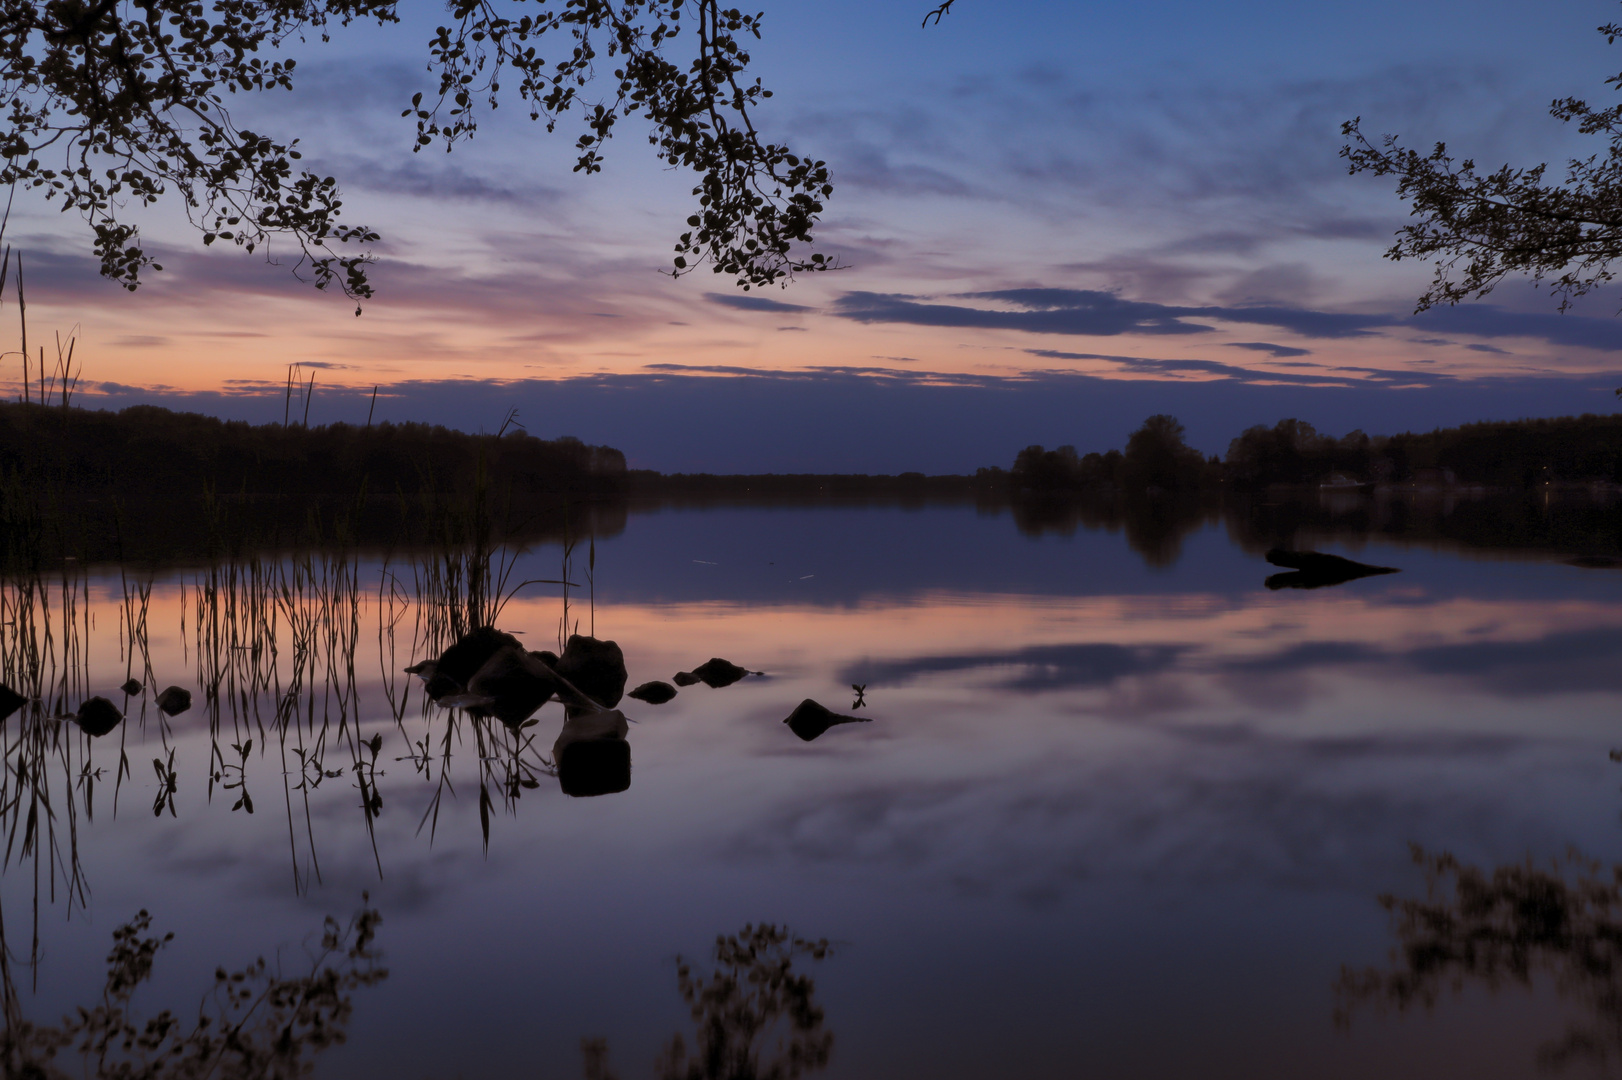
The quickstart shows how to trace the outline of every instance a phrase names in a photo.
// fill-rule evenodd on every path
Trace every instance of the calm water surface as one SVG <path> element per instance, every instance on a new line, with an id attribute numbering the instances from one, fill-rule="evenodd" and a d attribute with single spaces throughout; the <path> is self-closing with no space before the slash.
<path id="1" fill-rule="evenodd" d="M 1150 566 L 1115 532 L 1022 536 L 1007 517 L 958 508 L 676 510 L 633 515 L 622 534 L 573 551 L 568 620 L 624 649 L 632 687 L 722 656 L 765 674 L 719 689 L 693 685 L 661 707 L 628 700 L 631 787 L 601 798 L 566 797 L 549 766 L 563 708 L 554 701 L 521 733 L 426 704 L 403 668 L 430 652 L 408 559 L 319 564 L 274 580 L 306 583 L 267 601 L 275 654 L 210 634 L 205 570 L 50 577 L 54 678 L 123 704 L 117 685 L 152 668 L 120 728 L 94 740 L 66 725 L 47 758 L 55 832 L 26 856 L 18 832 L 0 894 L 22 1012 L 46 1022 L 100 995 L 111 931 L 141 908 L 174 937 L 136 1001 L 185 1013 L 223 965 L 301 956 L 324 915 L 348 916 L 369 891 L 390 976 L 355 993 L 348 1042 L 318 1056 L 318 1075 L 337 1077 L 579 1077 L 582 1038 L 604 1039 L 613 1076 L 644 1077 L 678 1031 L 694 1046 L 694 1022 L 678 991 L 678 955 L 707 970 L 715 937 L 766 921 L 833 944 L 826 958 L 796 957 L 834 1040 L 826 1077 L 1534 1076 L 1573 1028 L 1592 1036 L 1566 1075 L 1598 1074 L 1622 1044 L 1622 977 L 1590 955 L 1574 976 L 1569 926 L 1531 944 L 1530 987 L 1511 977 L 1498 988 L 1441 958 L 1435 1008 L 1396 1009 L 1387 989 L 1353 991 L 1359 973 L 1402 974 L 1398 928 L 1377 897 L 1424 898 L 1412 845 L 1484 870 L 1528 865 L 1551 880 L 1611 882 L 1609 863 L 1622 859 L 1622 767 L 1607 757 L 1622 741 L 1622 571 L 1375 542 L 1315 546 L 1403 571 L 1316 590 L 1265 589 L 1272 568 L 1214 524 L 1188 535 L 1169 565 Z M 525 585 L 497 620 L 533 648 L 559 647 L 559 586 Z M 803 742 L 782 721 L 806 697 L 860 719 Z M 1582 909 L 1589 942 L 1622 943 L 1622 915 L 1600 899 Z M 561 577 L 557 545 L 524 553 L 509 580 Z M 151 695 L 171 682 L 193 689 L 197 706 L 164 724 Z M 5 723 L 9 765 L 15 770 L 22 713 Z M 128 632 L 144 611 L 145 654 Z M 1603 866 L 1562 863 L 1574 847 Z M 163 776 L 173 750 L 172 809 Z"/>

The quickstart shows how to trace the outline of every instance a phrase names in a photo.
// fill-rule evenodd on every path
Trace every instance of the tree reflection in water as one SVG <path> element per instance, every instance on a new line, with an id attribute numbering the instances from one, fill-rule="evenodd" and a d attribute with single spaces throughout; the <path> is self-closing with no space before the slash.
<path id="1" fill-rule="evenodd" d="M 1431 855 L 1416 846 L 1412 854 L 1425 871 L 1427 886 L 1425 899 L 1401 899 L 1386 894 L 1379 901 L 1392 915 L 1397 944 L 1389 968 L 1343 969 L 1336 984 L 1336 1023 L 1345 1027 L 1359 1008 L 1405 1011 L 1415 1006 L 1433 1007 L 1445 990 L 1457 994 L 1473 982 L 1495 991 L 1506 986 L 1532 987 L 1541 976 L 1550 978 L 1562 998 L 1579 1003 L 1587 1016 L 1538 1048 L 1539 1063 L 1554 1068 L 1581 1062 L 1603 1065 L 1622 1055 L 1622 866 L 1610 868 L 1573 854 L 1542 868 L 1529 861 L 1501 866 L 1489 872 L 1465 864 L 1448 854 Z"/>
<path id="2" fill-rule="evenodd" d="M 714 970 L 701 974 L 686 959 L 678 957 L 678 988 L 695 1024 L 691 1046 L 680 1032 L 671 1038 L 654 1065 L 658 1080 L 789 1080 L 828 1066 L 834 1035 L 824 1028 L 824 1012 L 816 1002 L 814 980 L 792 968 L 796 957 L 820 961 L 832 952 L 826 939 L 813 941 L 796 936 L 784 926 L 747 924 L 738 934 L 718 937 L 713 950 Z M 585 1080 L 617 1080 L 609 1067 L 606 1040 L 588 1039 L 581 1042 Z"/>
<path id="3" fill-rule="evenodd" d="M 205 996 L 193 1021 L 166 1009 L 143 1019 L 131 1009 L 136 988 L 150 979 L 155 956 L 174 936 L 147 936 L 151 918 L 145 910 L 115 932 L 101 1001 L 78 1009 L 54 1027 L 24 1020 L 8 968 L 3 981 L 5 1028 L 0 1034 L 0 1076 L 31 1080 L 54 1080 L 76 1074 L 89 1077 L 164 1080 L 216 1077 L 226 1080 L 277 1080 L 309 1074 L 315 1053 L 345 1041 L 353 990 L 380 982 L 388 975 L 373 944 L 381 915 L 367 903 L 345 926 L 328 917 L 317 946 L 308 950 L 308 968 L 288 978 L 261 958 L 234 974 L 218 968 L 213 987 Z M 79 1066 L 64 1070 L 56 1060 L 77 1054 Z"/>

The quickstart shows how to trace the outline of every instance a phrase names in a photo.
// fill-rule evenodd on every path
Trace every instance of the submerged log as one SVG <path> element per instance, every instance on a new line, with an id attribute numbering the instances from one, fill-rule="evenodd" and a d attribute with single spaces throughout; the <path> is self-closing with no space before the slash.
<path id="1" fill-rule="evenodd" d="M 1309 551 L 1292 551 L 1274 547 L 1265 554 L 1266 561 L 1273 565 L 1291 569 L 1294 573 L 1276 574 L 1267 578 L 1264 583 L 1268 589 L 1300 588 L 1307 589 L 1338 585 L 1361 578 L 1400 572 L 1398 568 L 1385 567 L 1366 564 L 1335 555 Z"/>

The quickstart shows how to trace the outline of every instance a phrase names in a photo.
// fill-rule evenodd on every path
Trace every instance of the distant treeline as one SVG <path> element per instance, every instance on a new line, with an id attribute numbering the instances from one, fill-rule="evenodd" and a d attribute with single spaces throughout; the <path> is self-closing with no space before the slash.
<path id="1" fill-rule="evenodd" d="M 436 425 L 384 423 L 365 427 L 339 423 L 311 428 L 278 424 L 253 425 L 151 406 L 134 406 L 115 412 L 0 402 L 0 474 L 10 488 L 124 495 L 336 495 L 353 497 L 363 490 L 378 494 L 464 491 L 479 483 L 514 493 L 604 493 L 623 489 L 627 470 L 622 452 L 568 438 L 545 440 L 520 432 L 501 435 L 470 435 Z"/>
<path id="2" fill-rule="evenodd" d="M 1050 450 L 1035 444 L 1019 452 L 1010 470 L 982 469 L 981 483 L 1004 482 L 1015 491 L 1111 490 L 1130 493 L 1155 488 L 1167 491 L 1191 491 L 1222 487 L 1251 490 L 1271 485 L 1362 484 L 1464 484 L 1513 489 L 1548 483 L 1622 483 L 1622 416 L 1585 415 L 1578 417 L 1478 423 L 1421 434 L 1370 436 L 1358 430 L 1336 439 L 1297 419 L 1284 419 L 1272 427 L 1254 426 L 1233 439 L 1224 458 L 1205 457 L 1185 444 L 1183 426 L 1173 417 L 1157 414 L 1131 435 L 1124 450 L 1080 455 L 1069 445 Z"/>

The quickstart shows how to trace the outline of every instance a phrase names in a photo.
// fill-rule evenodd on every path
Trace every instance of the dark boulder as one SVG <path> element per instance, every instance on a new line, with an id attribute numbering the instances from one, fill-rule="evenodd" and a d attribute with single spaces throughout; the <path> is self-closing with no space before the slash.
<path id="1" fill-rule="evenodd" d="M 156 700 L 156 705 L 164 714 L 172 717 L 183 713 L 189 710 L 192 704 L 192 696 L 190 691 L 179 686 L 172 685 L 160 693 Z"/>
<path id="2" fill-rule="evenodd" d="M 5 684 L 0 684 L 0 722 L 6 719 L 28 703 L 28 699 Z"/>
<path id="3" fill-rule="evenodd" d="M 631 770 L 630 750 L 626 737 L 628 726 L 623 714 L 615 710 L 599 710 L 568 718 L 554 745 L 553 756 L 562 792 L 573 797 L 588 797 L 623 792 L 630 786 Z"/>
<path id="4" fill-rule="evenodd" d="M 461 694 L 465 691 L 463 685 L 451 677 L 435 672 L 425 682 L 424 689 L 429 698 L 438 701 L 444 698 Z"/>
<path id="5" fill-rule="evenodd" d="M 609 709 L 618 704 L 623 695 L 628 675 L 622 652 L 617 643 L 580 635 L 571 635 L 563 653 L 554 666 L 556 673 L 597 704 Z"/>
<path id="6" fill-rule="evenodd" d="M 141 692 L 143 684 L 140 680 L 133 678 L 129 678 L 120 688 L 122 693 L 128 696 L 133 696 L 137 695 Z"/>
<path id="7" fill-rule="evenodd" d="M 746 669 L 721 658 L 713 658 L 693 670 L 693 674 L 711 688 L 719 688 L 732 685 L 752 673 Z"/>
<path id="8" fill-rule="evenodd" d="M 122 712 L 105 697 L 95 696 L 82 703 L 78 711 L 72 718 L 86 734 L 95 737 L 103 736 L 114 730 L 124 718 Z"/>
<path id="9" fill-rule="evenodd" d="M 871 718 L 861 718 L 837 714 L 811 699 L 804 699 L 783 722 L 801 739 L 808 742 L 817 738 L 832 727 L 843 724 L 871 722 Z"/>
<path id="10" fill-rule="evenodd" d="M 662 681 L 651 681 L 639 685 L 628 693 L 629 697 L 654 705 L 663 704 L 673 699 L 677 694 L 676 688 L 670 684 Z"/>
<path id="11" fill-rule="evenodd" d="M 1273 548 L 1267 552 L 1265 558 L 1271 564 L 1287 568 L 1295 572 L 1269 576 L 1264 583 L 1268 589 L 1300 588 L 1307 589 L 1338 585 L 1361 578 L 1400 572 L 1397 568 L 1369 565 L 1334 555 L 1308 551 L 1302 552 Z"/>
<path id="12" fill-rule="evenodd" d="M 489 626 L 471 630 L 441 654 L 436 663 L 435 675 L 451 679 L 465 688 L 469 681 L 497 651 L 507 647 L 521 648 L 521 644 L 516 637 Z"/>
<path id="13" fill-rule="evenodd" d="M 700 681 L 712 688 L 720 688 L 731 685 L 751 674 L 761 674 L 748 670 L 722 658 L 712 658 L 691 671 L 678 673 L 673 680 L 678 686 L 690 686 Z"/>
<path id="14" fill-rule="evenodd" d="M 495 652 L 468 682 L 469 694 L 490 697 L 494 703 L 488 708 L 498 718 L 510 726 L 522 724 L 560 689 L 552 669 L 541 660 L 517 646 L 509 646 Z"/>

